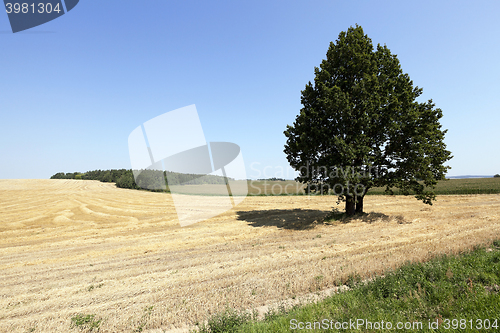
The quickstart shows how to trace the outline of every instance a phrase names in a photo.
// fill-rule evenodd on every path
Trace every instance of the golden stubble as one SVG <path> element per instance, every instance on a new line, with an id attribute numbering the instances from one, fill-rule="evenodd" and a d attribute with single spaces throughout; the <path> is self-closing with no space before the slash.
<path id="1" fill-rule="evenodd" d="M 367 278 L 408 261 L 423 261 L 439 253 L 455 253 L 500 237 L 500 195 L 440 196 L 433 206 L 424 205 L 412 197 L 366 196 L 365 203 L 366 216 L 344 223 L 339 221 L 326 223 L 322 220 L 336 204 L 336 197 L 302 196 L 248 197 L 234 209 L 211 219 L 185 227 L 179 226 L 172 200 L 168 194 L 119 189 L 112 184 L 95 181 L 55 180 L 0 180 L 0 331 L 21 332 L 69 332 L 72 318 L 77 314 L 93 314 L 103 319 L 99 332 L 131 332 L 141 327 L 150 332 L 193 325 L 226 308 L 250 309 L 330 288 L 343 283 L 352 273 Z"/>

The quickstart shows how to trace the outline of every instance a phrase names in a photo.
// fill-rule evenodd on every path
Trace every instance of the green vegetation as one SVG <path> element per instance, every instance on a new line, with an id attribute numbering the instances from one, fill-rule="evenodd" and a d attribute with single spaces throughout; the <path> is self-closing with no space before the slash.
<path id="1" fill-rule="evenodd" d="M 202 333 L 216 333 L 233 332 L 244 324 L 255 318 L 256 318 L 256 314 L 251 314 L 243 312 L 239 312 L 233 309 L 227 308 L 223 313 L 216 315 L 209 319 L 207 324 L 201 326 L 199 332 Z"/>
<path id="2" fill-rule="evenodd" d="M 398 324 L 406 325 L 407 329 L 397 330 L 404 332 L 457 332 L 480 331 L 480 324 L 483 331 L 498 331 L 500 324 L 500 241 L 498 240 L 479 248 L 457 255 L 442 255 L 424 263 L 407 263 L 397 270 L 385 272 L 384 277 L 377 277 L 371 281 L 364 283 L 356 274 L 342 283 L 351 286 L 351 290 L 337 294 L 319 302 L 289 309 L 281 309 L 278 314 L 275 310 L 262 321 L 258 321 L 235 311 L 223 313 L 215 317 L 217 325 L 210 325 L 215 319 L 210 319 L 208 327 L 204 327 L 202 332 L 288 332 L 309 327 L 314 328 L 307 331 L 325 331 L 325 326 L 336 332 L 393 332 Z M 356 331 L 348 321 L 365 320 Z M 392 324 L 392 329 L 387 329 L 388 323 Z M 385 326 L 379 326 L 383 320 Z M 342 323 L 349 323 L 341 328 Z"/>
<path id="3" fill-rule="evenodd" d="M 314 82 L 309 82 L 301 93 L 302 108 L 293 125 L 288 125 L 284 133 L 287 138 L 284 151 L 291 166 L 299 172 L 298 181 L 308 185 L 305 190 L 322 193 L 337 188 L 338 200 L 344 202 L 347 216 L 363 212 L 363 199 L 368 190 L 374 187 L 398 188 L 403 193 L 413 193 L 418 200 L 430 205 L 435 198 L 434 187 L 438 181 L 444 179 L 448 167 L 443 164 L 452 158 L 444 142 L 445 130 L 441 129 L 442 112 L 432 101 L 418 102 L 417 98 L 422 95 L 422 89 L 415 86 L 408 75 L 402 71 L 399 60 L 385 45 L 374 48 L 371 40 L 364 32 L 360 25 L 339 34 L 338 39 L 330 44 L 325 60 L 316 68 Z"/>
<path id="4" fill-rule="evenodd" d="M 434 192 L 436 195 L 459 194 L 500 194 L 500 177 L 495 178 L 477 178 L 451 179 L 444 181 L 440 181 L 435 187 Z M 283 181 L 255 181 L 249 181 L 249 195 L 305 195 L 304 189 L 306 185 L 291 180 Z M 371 195 L 386 195 L 385 187 L 374 187 L 366 194 Z M 403 195 L 401 191 L 395 190 L 393 195 Z M 312 195 L 321 193 L 310 193 Z"/>
<path id="5" fill-rule="evenodd" d="M 99 331 L 99 328 L 102 321 L 102 319 L 96 319 L 94 314 L 85 315 L 83 314 L 77 314 L 71 318 L 71 322 L 72 322 L 71 326 L 76 327 L 82 330 L 86 330 L 88 332 Z"/>
<path id="6" fill-rule="evenodd" d="M 451 179 L 439 182 L 436 186 L 434 191 L 436 195 L 457 194 L 496 194 L 500 193 L 500 177 L 494 177 L 492 178 L 479 178 Z M 115 182 L 117 187 L 124 188 L 139 189 L 135 182 L 132 170 L 120 169 L 122 170 L 99 170 L 82 173 L 77 172 L 73 173 L 58 173 L 51 177 L 51 179 L 75 179 L 98 180 L 104 182 Z M 293 180 L 276 180 L 248 180 L 248 195 L 305 195 L 305 185 Z M 368 195 L 385 195 L 385 188 L 381 187 L 376 187 L 371 189 Z M 221 195 L 226 189 L 223 177 L 215 176 L 214 183 L 222 185 L 221 190 Z M 403 195 L 401 191 L 395 190 L 394 195 Z M 310 195 L 319 195 L 320 193 L 311 192 Z M 214 187 L 208 189 L 213 191 Z M 323 193 L 326 194 L 334 194 L 332 193 Z M 185 190 L 188 191 L 188 186 Z"/>
<path id="7" fill-rule="evenodd" d="M 100 283 L 96 285 L 91 284 L 88 288 L 87 286 L 87 291 L 89 291 L 89 292 L 97 288 L 101 288 L 104 284 L 102 283 Z"/>
<path id="8" fill-rule="evenodd" d="M 437 195 L 460 194 L 500 194 L 500 178 L 465 178 L 463 179 L 449 179 L 438 183 L 434 191 Z M 377 195 L 384 194 L 385 188 L 374 188 L 367 194 L 372 194 Z M 398 195 L 403 194 L 399 191 L 394 191 L 394 194 Z"/>
<path id="9" fill-rule="evenodd" d="M 170 172 L 161 172 L 149 170 L 142 170 L 137 178 L 137 184 L 134 176 L 134 172 L 130 169 L 114 169 L 110 170 L 96 170 L 83 173 L 78 172 L 70 173 L 59 172 L 49 178 L 52 179 L 69 179 L 92 180 L 98 180 L 102 182 L 108 182 L 115 183 L 118 188 L 139 189 L 148 189 L 150 186 L 152 191 L 163 191 L 157 188 L 164 188 L 164 191 L 169 192 L 168 185 L 170 179 L 170 185 L 181 185 L 179 184 L 190 185 L 217 184 L 226 185 L 226 180 L 223 176 L 207 175 L 185 174 Z M 162 183 L 167 186 L 161 186 Z"/>
<path id="10" fill-rule="evenodd" d="M 132 170 L 122 169 L 114 170 L 96 170 L 90 171 L 83 173 L 77 172 L 69 173 L 59 172 L 49 178 L 52 179 L 71 179 L 94 180 L 98 180 L 102 182 L 112 182 L 116 183 L 122 176 L 131 175 L 133 180 L 133 175 Z"/>
<path id="11" fill-rule="evenodd" d="M 496 178 L 500 178 L 500 174 L 495 174 L 494 177 Z"/>

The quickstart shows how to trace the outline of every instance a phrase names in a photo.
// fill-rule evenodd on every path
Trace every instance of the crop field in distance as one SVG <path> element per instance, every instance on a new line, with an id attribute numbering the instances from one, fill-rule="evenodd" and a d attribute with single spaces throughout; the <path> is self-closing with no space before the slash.
<path id="1" fill-rule="evenodd" d="M 409 261 L 424 261 L 440 253 L 456 253 L 500 237 L 500 194 L 440 195 L 432 206 L 425 205 L 411 196 L 366 196 L 365 202 L 366 215 L 346 221 L 324 221 L 336 203 L 335 196 L 249 196 L 237 207 L 211 219 L 180 228 L 170 194 L 116 188 L 114 184 L 79 180 L 0 180 L 0 320 L 0 332 L 81 332 L 81 326 L 90 327 L 99 332 L 164 332 L 190 328 L 229 307 L 240 310 L 257 308 L 340 286 L 355 273 L 366 279 Z M 498 184 L 498 180 L 473 180 L 480 184 Z"/>
<path id="2" fill-rule="evenodd" d="M 445 181 L 440 181 L 437 185 L 435 191 L 436 194 L 496 194 L 500 193 L 500 177 L 492 178 L 477 178 L 455 179 L 449 179 Z M 281 181 L 269 180 L 248 180 L 249 195 L 282 195 L 303 194 L 304 192 L 305 185 L 292 180 Z M 384 194 L 385 188 L 379 187 L 377 188 L 371 188 L 368 193 L 368 195 L 379 195 Z M 395 189 L 394 190 L 395 195 L 399 194 L 399 190 Z"/>

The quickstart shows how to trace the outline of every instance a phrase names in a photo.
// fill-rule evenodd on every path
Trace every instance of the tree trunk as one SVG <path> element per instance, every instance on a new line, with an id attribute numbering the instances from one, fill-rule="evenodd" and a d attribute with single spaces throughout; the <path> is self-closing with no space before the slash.
<path id="1" fill-rule="evenodd" d="M 355 212 L 358 213 L 363 213 L 363 202 L 364 196 L 357 196 L 356 199 L 357 197 Z"/>
<path id="2" fill-rule="evenodd" d="M 346 214 L 347 216 L 351 216 L 355 214 L 355 197 L 351 196 L 346 196 Z"/>

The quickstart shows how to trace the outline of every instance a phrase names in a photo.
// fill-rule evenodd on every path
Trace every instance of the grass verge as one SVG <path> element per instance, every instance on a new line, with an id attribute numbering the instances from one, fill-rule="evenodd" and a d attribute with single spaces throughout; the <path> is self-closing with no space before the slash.
<path id="1" fill-rule="evenodd" d="M 469 332 L 474 331 L 499 332 L 500 323 L 500 239 L 481 247 L 458 255 L 442 255 L 424 263 L 407 263 L 395 271 L 386 272 L 383 277 L 378 277 L 370 282 L 351 281 L 352 290 L 335 295 L 316 303 L 268 314 L 264 320 L 258 321 L 247 315 L 233 311 L 227 311 L 212 318 L 200 331 L 205 333 L 240 332 L 279 332 L 302 331 L 367 332 L 388 332 L 392 331 L 409 332 Z"/>

